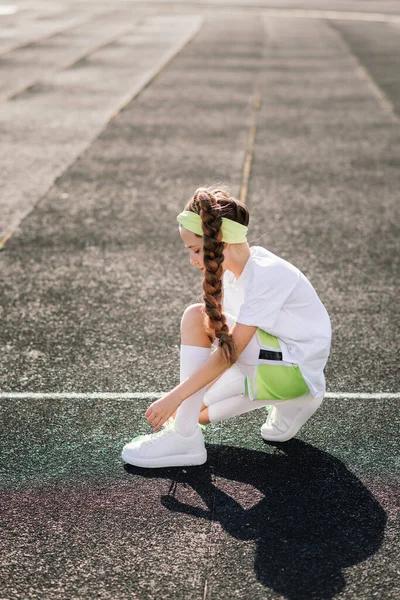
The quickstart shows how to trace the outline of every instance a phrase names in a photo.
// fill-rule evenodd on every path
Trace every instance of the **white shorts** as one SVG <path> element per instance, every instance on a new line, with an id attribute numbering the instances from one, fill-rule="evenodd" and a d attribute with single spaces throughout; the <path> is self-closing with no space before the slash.
<path id="1" fill-rule="evenodd" d="M 208 390 L 204 402 L 207 406 L 216 393 L 220 396 L 227 397 L 239 394 L 246 394 L 253 401 L 275 400 L 279 402 L 299 397 L 309 392 L 309 388 L 304 379 L 298 365 L 283 361 L 279 340 L 273 335 L 258 329 L 255 333 L 235 364 L 218 379 Z M 232 315 L 225 313 L 227 322 L 230 329 L 234 326 L 236 320 Z M 212 345 L 215 350 L 218 346 L 217 338 Z M 260 354 L 261 349 L 267 356 Z M 278 359 L 274 354 L 280 355 Z"/>

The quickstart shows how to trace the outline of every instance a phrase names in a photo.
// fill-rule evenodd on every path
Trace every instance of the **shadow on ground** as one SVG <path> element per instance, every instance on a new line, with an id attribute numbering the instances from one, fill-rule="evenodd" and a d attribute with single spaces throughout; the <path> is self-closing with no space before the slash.
<path id="1" fill-rule="evenodd" d="M 359 479 L 352 474 L 340 460 L 297 439 L 283 444 L 270 444 L 275 453 L 270 454 L 234 447 L 208 445 L 208 461 L 205 466 L 183 469 L 140 469 L 125 464 L 125 469 L 129 473 L 146 477 L 171 479 L 170 494 L 162 497 L 162 504 L 172 511 L 219 522 L 226 532 L 235 539 L 245 541 L 254 540 L 256 545 L 254 569 L 259 582 L 290 600 L 331 599 L 346 587 L 342 569 L 359 563 L 378 551 L 382 543 L 387 518 L 385 511 Z M 191 486 L 203 500 L 208 511 L 178 501 L 174 496 L 177 482 Z M 260 491 L 262 499 L 247 510 L 231 496 L 237 496 L 238 482 Z"/>

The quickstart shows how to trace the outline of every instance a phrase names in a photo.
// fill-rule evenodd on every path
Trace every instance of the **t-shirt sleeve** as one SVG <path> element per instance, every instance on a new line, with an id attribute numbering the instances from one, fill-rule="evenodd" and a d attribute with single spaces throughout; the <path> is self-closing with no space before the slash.
<path id="1" fill-rule="evenodd" d="M 241 307 L 237 318 L 237 322 L 245 325 L 256 326 L 267 331 L 272 328 L 285 302 L 293 290 L 297 282 L 300 272 L 296 269 L 289 269 L 283 268 L 279 265 L 272 265 L 267 268 L 257 265 L 247 283 L 245 293 L 244 301 Z"/>

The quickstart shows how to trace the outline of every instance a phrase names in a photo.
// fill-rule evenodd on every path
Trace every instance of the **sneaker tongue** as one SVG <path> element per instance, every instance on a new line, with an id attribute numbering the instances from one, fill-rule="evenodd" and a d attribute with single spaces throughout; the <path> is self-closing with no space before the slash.
<path id="1" fill-rule="evenodd" d="M 175 420 L 172 418 L 174 417 L 170 417 L 163 425 L 162 427 L 165 428 L 173 428 L 174 430 Z"/>

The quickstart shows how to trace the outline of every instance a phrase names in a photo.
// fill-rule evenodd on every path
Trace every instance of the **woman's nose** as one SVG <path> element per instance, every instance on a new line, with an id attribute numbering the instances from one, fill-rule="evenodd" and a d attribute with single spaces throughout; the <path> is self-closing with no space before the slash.
<path id="1" fill-rule="evenodd" d="M 198 261 L 195 255 L 193 254 L 191 254 L 190 257 L 190 261 L 191 265 L 195 265 L 199 262 Z"/>

